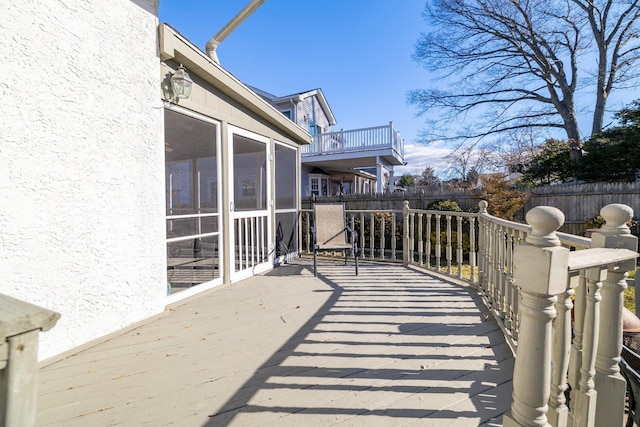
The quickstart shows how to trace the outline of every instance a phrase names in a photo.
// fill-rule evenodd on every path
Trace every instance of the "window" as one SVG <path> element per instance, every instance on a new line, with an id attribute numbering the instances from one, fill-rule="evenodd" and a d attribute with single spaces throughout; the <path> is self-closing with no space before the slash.
<path id="1" fill-rule="evenodd" d="M 293 120 L 292 117 L 292 110 L 288 109 L 290 110 L 285 110 L 281 111 L 282 114 L 286 116 L 289 120 Z"/>
<path id="2" fill-rule="evenodd" d="M 219 214 L 218 209 L 219 204 L 218 128 L 215 123 L 170 110 L 165 110 L 165 159 L 166 207 L 167 293 L 174 293 L 192 286 L 220 278 L 218 254 L 220 234 Z"/>
<path id="3" fill-rule="evenodd" d="M 329 195 L 329 177 L 325 175 L 310 175 L 310 184 L 311 194 L 314 195 L 325 196 Z"/>
<path id="4" fill-rule="evenodd" d="M 298 184 L 296 175 L 298 166 L 296 150 L 281 144 L 275 144 L 275 201 L 276 209 L 297 209 L 297 204 Z"/>
<path id="5" fill-rule="evenodd" d="M 254 198 L 256 194 L 256 188 L 255 178 L 241 178 L 242 193 L 242 197 L 245 198 Z"/>

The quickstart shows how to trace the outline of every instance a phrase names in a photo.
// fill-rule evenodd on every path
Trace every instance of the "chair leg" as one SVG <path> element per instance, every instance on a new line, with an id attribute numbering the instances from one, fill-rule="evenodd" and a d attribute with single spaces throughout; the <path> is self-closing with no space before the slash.
<path id="1" fill-rule="evenodd" d="M 358 273 L 358 254 L 357 249 L 354 249 L 353 252 L 354 252 L 355 268 L 355 274 L 357 277 Z"/>
<path id="2" fill-rule="evenodd" d="M 314 247 L 314 258 L 313 265 L 314 265 L 313 269 L 314 273 L 314 277 L 317 277 L 317 251 Z"/>

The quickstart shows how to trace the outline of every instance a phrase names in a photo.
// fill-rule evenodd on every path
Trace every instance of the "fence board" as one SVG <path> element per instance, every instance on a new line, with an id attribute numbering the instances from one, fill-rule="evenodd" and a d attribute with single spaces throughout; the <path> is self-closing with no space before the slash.
<path id="1" fill-rule="evenodd" d="M 631 183 L 616 182 L 612 183 L 598 183 L 568 184 L 522 189 L 530 196 L 525 205 L 524 213 L 537 206 L 552 206 L 561 210 L 565 215 L 565 223 L 560 231 L 577 235 L 583 235 L 586 228 L 585 222 L 599 214 L 600 209 L 608 204 L 615 203 L 623 203 L 633 208 L 636 222 L 640 217 L 640 182 Z M 353 194 L 338 196 L 317 197 L 317 202 L 329 202 L 344 201 L 348 210 L 401 210 L 405 199 L 413 209 L 427 209 L 428 205 L 439 200 L 455 200 L 459 204 L 463 211 L 477 211 L 478 203 L 481 199 L 478 190 L 460 189 L 429 189 L 431 190 L 411 191 L 400 193 Z M 311 208 L 311 199 L 307 197 L 303 199 L 302 208 Z M 636 225 L 631 231 L 637 235 L 640 231 L 640 225 Z"/>

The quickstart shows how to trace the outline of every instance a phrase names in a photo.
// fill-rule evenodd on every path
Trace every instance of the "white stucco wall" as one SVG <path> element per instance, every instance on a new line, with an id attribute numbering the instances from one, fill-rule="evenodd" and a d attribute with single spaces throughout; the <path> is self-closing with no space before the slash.
<path id="1" fill-rule="evenodd" d="M 164 157 L 157 40 L 157 0 L 123 0 L 101 1 L 71 0 L 23 0 L 3 2 L 0 25 L 0 88 L 2 103 L 0 149 L 0 292 L 60 312 L 63 316 L 52 330 L 41 335 L 40 359 L 48 358 L 162 311 L 166 294 L 164 232 Z"/>

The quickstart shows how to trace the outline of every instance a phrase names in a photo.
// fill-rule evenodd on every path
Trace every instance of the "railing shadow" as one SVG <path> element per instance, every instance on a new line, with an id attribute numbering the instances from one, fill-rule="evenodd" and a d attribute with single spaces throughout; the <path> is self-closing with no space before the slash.
<path id="1" fill-rule="evenodd" d="M 318 278 L 327 286 L 327 300 L 292 337 L 268 358 L 205 425 L 213 426 L 269 424 L 286 425 L 336 424 L 357 416 L 366 419 L 410 420 L 423 418 L 468 420 L 477 425 L 499 417 L 510 405 L 513 358 L 499 329 L 474 291 L 410 269 L 371 264 L 363 268 L 359 276 L 353 276 L 350 266 L 324 264 L 320 266 Z M 304 270 L 305 266 L 288 265 L 287 271 Z M 266 275 L 276 277 L 285 273 L 276 269 Z"/>

